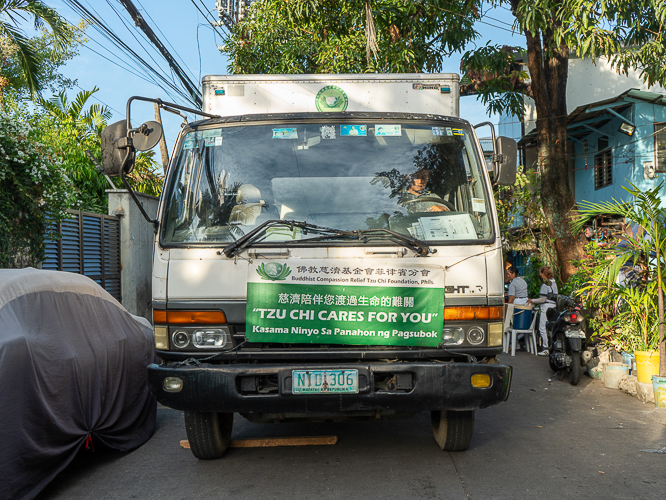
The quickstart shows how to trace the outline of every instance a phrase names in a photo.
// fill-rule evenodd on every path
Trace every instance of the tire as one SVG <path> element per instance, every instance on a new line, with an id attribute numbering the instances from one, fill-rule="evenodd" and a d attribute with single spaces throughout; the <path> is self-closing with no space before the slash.
<path id="1" fill-rule="evenodd" d="M 199 459 L 214 459 L 222 457 L 228 448 L 231 441 L 231 433 L 233 425 L 233 413 L 203 412 L 185 411 L 185 421 L 186 431 L 192 453 Z"/>
<path id="2" fill-rule="evenodd" d="M 432 411 L 431 414 L 433 433 L 437 443 L 443 451 L 464 451 L 468 449 L 472 438 L 474 425 L 474 410 L 469 411 Z"/>
<path id="3" fill-rule="evenodd" d="M 572 359 L 570 369 L 570 381 L 571 385 L 575 386 L 579 383 L 582 370 L 581 363 L 581 359 L 580 352 L 572 352 L 571 355 Z"/>

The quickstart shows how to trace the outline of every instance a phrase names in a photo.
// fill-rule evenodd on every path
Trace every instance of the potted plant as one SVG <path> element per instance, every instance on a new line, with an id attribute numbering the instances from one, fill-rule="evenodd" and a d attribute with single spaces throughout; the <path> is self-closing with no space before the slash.
<path id="1" fill-rule="evenodd" d="M 614 314 L 609 320 L 609 326 L 617 332 L 617 341 L 627 345 L 636 355 L 639 382 L 647 383 L 652 382 L 651 377 L 646 380 L 647 373 L 666 377 L 666 339 L 664 323 L 664 283 L 666 276 L 666 210 L 661 207 L 661 184 L 654 188 L 642 191 L 631 183 L 631 188 L 623 187 L 632 197 L 630 201 L 579 202 L 579 212 L 573 223 L 573 231 L 579 231 L 594 218 L 604 215 L 621 216 L 627 224 L 625 233 L 617 246 L 608 249 L 610 258 L 598 273 L 605 281 L 604 285 L 615 302 Z"/>

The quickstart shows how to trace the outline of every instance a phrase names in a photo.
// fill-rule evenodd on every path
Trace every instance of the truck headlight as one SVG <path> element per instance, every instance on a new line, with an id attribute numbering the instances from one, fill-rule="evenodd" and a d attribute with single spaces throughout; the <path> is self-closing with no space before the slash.
<path id="1" fill-rule="evenodd" d="M 461 344 L 464 340 L 465 336 L 463 328 L 459 327 L 443 327 L 442 341 L 444 345 L 457 345 Z"/>
<path id="2" fill-rule="evenodd" d="M 485 339 L 485 333 L 483 329 L 477 326 L 472 326 L 467 332 L 467 340 L 470 344 L 474 345 L 478 345 L 482 343 Z"/>
<path id="3" fill-rule="evenodd" d="M 216 326 L 209 327 L 171 327 L 171 345 L 177 350 L 195 351 L 205 349 L 223 349 L 233 347 L 233 341 L 228 327 Z"/>
<path id="4" fill-rule="evenodd" d="M 175 331 L 172 337 L 172 341 L 174 346 L 181 349 L 186 347 L 189 345 L 190 341 L 189 335 L 183 331 Z"/>
<path id="5" fill-rule="evenodd" d="M 194 332 L 192 340 L 193 345 L 198 348 L 221 348 L 226 344 L 228 336 L 225 330 L 219 329 L 206 329 L 204 330 L 198 330 Z"/>

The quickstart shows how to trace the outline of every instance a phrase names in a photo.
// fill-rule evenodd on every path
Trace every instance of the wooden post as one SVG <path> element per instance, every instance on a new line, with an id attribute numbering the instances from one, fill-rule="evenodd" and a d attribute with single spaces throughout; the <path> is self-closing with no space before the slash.
<path id="1" fill-rule="evenodd" d="M 160 139 L 159 143 L 162 162 L 162 166 L 165 173 L 165 175 L 169 160 L 167 147 L 165 138 L 164 127 L 163 129 L 163 133 Z M 155 120 L 162 125 L 160 109 L 157 103 L 154 103 L 155 115 Z"/>

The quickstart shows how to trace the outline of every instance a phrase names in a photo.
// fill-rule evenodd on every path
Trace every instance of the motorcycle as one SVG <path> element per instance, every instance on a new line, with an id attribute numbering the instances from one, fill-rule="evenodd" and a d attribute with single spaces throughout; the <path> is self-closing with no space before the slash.
<path id="1" fill-rule="evenodd" d="M 579 383 L 582 369 L 592 358 L 592 351 L 587 349 L 586 322 L 579 305 L 571 298 L 565 295 L 557 294 L 548 294 L 547 299 L 555 302 L 556 306 L 547 310 L 546 315 L 547 320 L 546 327 L 549 339 L 549 365 L 554 372 L 566 369 L 569 375 L 570 383 L 575 386 Z"/>

